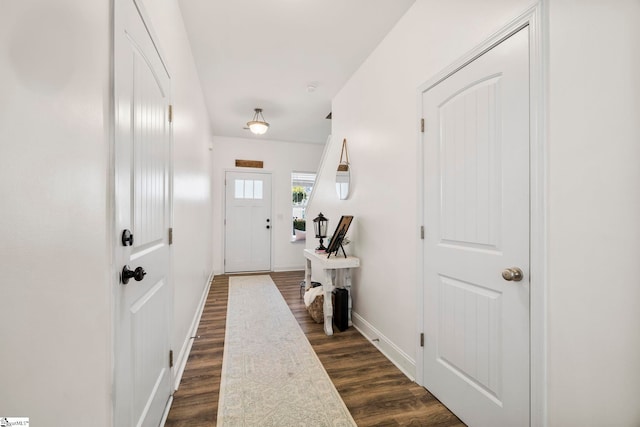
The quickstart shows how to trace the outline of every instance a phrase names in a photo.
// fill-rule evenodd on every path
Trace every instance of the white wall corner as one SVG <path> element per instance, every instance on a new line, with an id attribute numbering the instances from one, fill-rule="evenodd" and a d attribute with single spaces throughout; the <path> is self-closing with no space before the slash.
<path id="1" fill-rule="evenodd" d="M 184 339 L 183 343 L 177 357 L 174 361 L 173 373 L 174 375 L 174 390 L 178 390 L 182 376 L 186 367 L 187 361 L 194 341 L 193 337 L 197 335 L 199 324 L 205 305 L 210 288 L 214 277 L 213 271 L 209 276 L 206 283 L 196 311 L 187 334 Z"/>
<path id="2" fill-rule="evenodd" d="M 412 381 L 415 381 L 416 366 L 415 361 L 372 325 L 356 312 L 352 312 L 352 318 L 353 326 L 368 340 L 386 357 Z"/>
<path id="3" fill-rule="evenodd" d="M 323 173 L 323 166 L 325 162 L 329 149 L 331 140 L 333 135 L 329 135 L 325 143 L 319 164 L 317 169 L 316 176 L 316 183 L 318 183 Z M 314 197 L 315 192 L 316 193 L 314 184 L 314 191 L 312 191 L 307 201 L 307 209 L 311 208 Z"/>

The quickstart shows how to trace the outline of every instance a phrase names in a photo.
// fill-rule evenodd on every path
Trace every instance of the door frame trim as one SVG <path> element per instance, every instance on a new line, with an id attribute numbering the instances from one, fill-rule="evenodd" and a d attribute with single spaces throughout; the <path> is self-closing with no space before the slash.
<path id="1" fill-rule="evenodd" d="M 424 93 L 523 28 L 529 27 L 530 91 L 530 309 L 530 425 L 547 427 L 547 392 L 546 388 L 547 376 L 547 303 L 548 269 L 547 255 L 548 242 L 547 207 L 548 157 L 547 122 L 546 116 L 547 92 L 548 49 L 546 38 L 546 23 L 542 0 L 541 0 L 488 38 L 483 42 L 420 86 L 417 91 L 417 116 L 418 123 L 423 117 L 422 97 Z M 416 290 L 417 308 L 416 325 L 418 333 L 423 332 L 424 318 L 424 240 L 418 238 L 416 242 L 418 258 L 416 276 Z M 417 130 L 417 177 L 418 181 L 417 208 L 417 227 L 424 226 L 424 160 L 423 134 Z M 424 374 L 423 370 L 424 348 L 416 343 L 416 382 L 424 386 Z"/>
<path id="2" fill-rule="evenodd" d="M 226 273 L 226 215 L 226 183 L 227 173 L 231 172 L 244 173 L 268 174 L 271 178 L 271 199 L 270 204 L 272 223 L 272 230 L 270 242 L 270 266 L 269 271 L 273 271 L 274 261 L 274 233 L 275 221 L 273 221 L 274 209 L 274 183 L 273 179 L 274 175 L 273 171 L 269 170 L 250 168 L 239 167 L 235 168 L 225 168 L 224 171 L 222 186 L 222 218 L 221 222 L 222 232 L 222 253 L 223 263 L 222 268 L 223 274 L 240 274 L 238 273 Z"/>

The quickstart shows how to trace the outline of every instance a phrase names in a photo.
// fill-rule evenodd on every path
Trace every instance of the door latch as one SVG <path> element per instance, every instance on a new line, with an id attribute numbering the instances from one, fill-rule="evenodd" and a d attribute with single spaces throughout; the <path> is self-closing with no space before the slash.
<path id="1" fill-rule="evenodd" d="M 122 231 L 121 239 L 123 246 L 132 246 L 133 244 L 133 235 L 129 229 L 126 229 Z"/>

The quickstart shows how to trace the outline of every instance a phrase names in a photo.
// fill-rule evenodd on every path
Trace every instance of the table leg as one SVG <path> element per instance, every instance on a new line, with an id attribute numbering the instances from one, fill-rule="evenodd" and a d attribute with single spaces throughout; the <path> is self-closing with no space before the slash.
<path id="1" fill-rule="evenodd" d="M 352 319 L 351 315 L 352 311 L 352 307 L 351 286 L 351 268 L 346 268 L 344 274 L 345 274 L 344 279 L 344 285 L 348 292 L 348 326 L 352 326 Z"/>
<path id="2" fill-rule="evenodd" d="M 332 326 L 333 316 L 332 293 L 333 289 L 332 273 L 330 269 L 325 269 L 325 280 L 323 285 L 324 297 L 323 311 L 324 317 L 324 328 L 326 335 L 330 336 L 333 335 L 333 330 Z"/>
<path id="3" fill-rule="evenodd" d="M 306 259 L 305 272 L 305 291 L 310 289 L 311 287 L 312 268 L 311 261 L 310 259 Z"/>

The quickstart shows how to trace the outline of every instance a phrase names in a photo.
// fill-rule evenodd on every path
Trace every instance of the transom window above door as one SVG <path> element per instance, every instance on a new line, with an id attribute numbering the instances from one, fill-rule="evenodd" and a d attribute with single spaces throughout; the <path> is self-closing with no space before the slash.
<path id="1" fill-rule="evenodd" d="M 263 180 L 253 180 L 235 179 L 235 199 L 263 199 Z"/>

